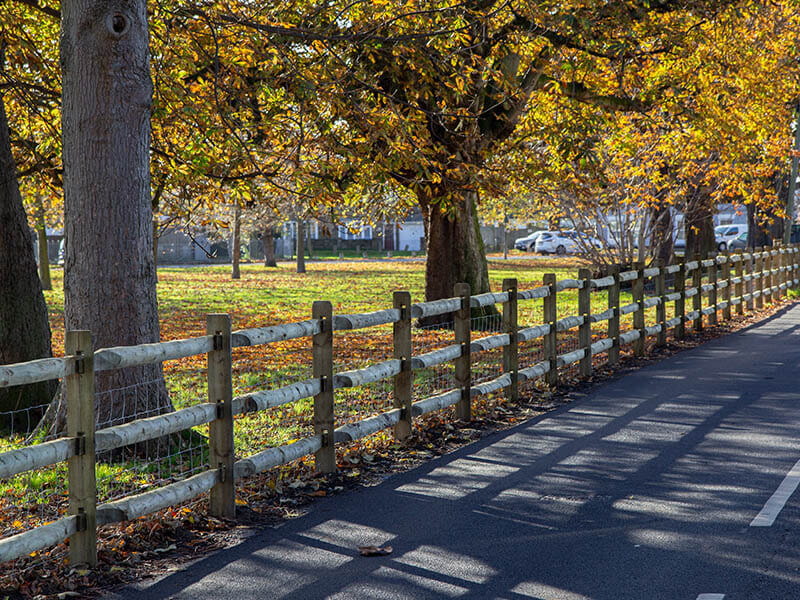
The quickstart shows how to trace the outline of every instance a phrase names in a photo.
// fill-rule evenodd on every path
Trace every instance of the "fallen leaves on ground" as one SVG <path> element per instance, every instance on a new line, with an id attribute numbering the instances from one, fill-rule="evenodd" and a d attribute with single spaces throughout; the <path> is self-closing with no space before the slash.
<path id="1" fill-rule="evenodd" d="M 358 549 L 360 555 L 366 557 L 385 556 L 391 554 L 393 550 L 392 546 L 388 546 L 382 547 L 369 545 L 367 546 L 359 546 Z"/>

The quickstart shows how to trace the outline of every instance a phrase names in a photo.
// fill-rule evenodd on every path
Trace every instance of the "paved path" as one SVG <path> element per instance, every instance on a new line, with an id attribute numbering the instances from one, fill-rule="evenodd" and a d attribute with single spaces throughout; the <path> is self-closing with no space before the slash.
<path id="1" fill-rule="evenodd" d="M 800 478 L 800 309 L 798 305 L 753 328 L 711 342 L 601 386 L 581 400 L 369 488 L 320 501 L 309 515 L 276 528 L 259 532 L 241 545 L 208 557 L 162 579 L 124 592 L 121 597 L 154 598 L 295 598 L 414 599 L 433 598 L 577 600 L 742 600 L 800 599 L 800 492 L 791 495 Z M 394 546 L 392 556 L 376 558 L 357 557 L 355 547 L 366 544 Z"/>

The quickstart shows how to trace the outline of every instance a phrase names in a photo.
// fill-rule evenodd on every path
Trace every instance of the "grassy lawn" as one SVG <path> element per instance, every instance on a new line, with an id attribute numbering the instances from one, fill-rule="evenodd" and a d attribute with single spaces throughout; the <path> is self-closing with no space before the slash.
<path id="1" fill-rule="evenodd" d="M 311 303 L 316 300 L 330 300 L 338 314 L 372 311 L 392 307 L 392 291 L 409 290 L 413 301 L 424 300 L 424 261 L 348 261 L 328 260 L 307 263 L 307 274 L 297 274 L 289 262 L 270 270 L 259 264 L 244 264 L 241 280 L 231 281 L 229 266 L 183 268 L 165 267 L 159 268 L 158 297 L 163 341 L 205 335 L 205 314 L 225 311 L 232 316 L 234 330 L 305 320 L 311 317 Z M 119 497 L 166 479 L 185 476 L 203 468 L 208 453 L 203 438 L 208 429 L 199 427 L 191 442 L 152 462 L 99 462 L 96 468 L 100 501 Z M 277 387 L 311 377 L 310 339 L 302 339 L 234 351 L 234 395 Z M 0 519 L 0 535 L 31 521 L 49 521 L 65 511 L 64 464 L 53 468 L 27 473 L 5 482 L 0 508 L 7 512 L 7 519 Z M 236 419 L 236 453 L 243 456 L 307 436 L 312 430 L 313 400 L 309 399 Z M 559 279 L 575 278 L 581 262 L 575 258 L 534 259 L 512 256 L 509 260 L 491 259 L 489 265 L 492 291 L 499 291 L 503 278 L 518 278 L 520 290 L 540 286 L 544 273 L 555 273 Z M 382 361 L 391 356 L 391 326 L 335 334 L 335 368 L 336 372 Z M 196 356 L 164 364 L 167 385 L 176 409 L 206 401 L 206 356 Z M 336 420 L 341 424 L 384 411 L 392 406 L 391 380 L 336 392 Z M 415 399 L 419 399 L 454 386 L 451 364 L 415 373 Z M 50 310 L 55 355 L 63 352 L 63 298 L 61 269 L 53 269 L 54 290 L 45 294 Z M 413 340 L 415 354 L 453 343 L 452 330 L 425 330 L 414 327 Z M 490 379 L 499 375 L 502 352 L 496 349 L 473 357 L 475 381 Z M 542 323 L 542 300 L 520 302 L 520 326 Z M 559 292 L 558 317 L 577 314 L 577 291 Z M 524 344 L 520 351 L 521 368 L 541 360 L 541 343 L 537 341 Z M 592 312 L 600 312 L 606 308 L 606 294 L 601 291 L 592 294 Z M 573 349 L 577 334 L 576 330 L 562 335 L 561 352 Z M 0 448 L 22 444 L 22 439 L 0 440 Z M 473 332 L 473 338 L 491 334 L 492 326 Z M 604 338 L 605 326 L 598 324 L 594 335 Z M 379 436 L 375 443 L 388 439 L 388 435 Z M 629 302 L 629 295 L 623 294 L 622 303 Z"/>

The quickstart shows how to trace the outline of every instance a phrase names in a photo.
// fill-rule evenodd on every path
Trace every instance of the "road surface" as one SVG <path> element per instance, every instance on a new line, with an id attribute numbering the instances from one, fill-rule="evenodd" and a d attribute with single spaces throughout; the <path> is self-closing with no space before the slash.
<path id="1" fill-rule="evenodd" d="M 583 398 L 506 432 L 499 433 L 372 487 L 321 500 L 308 515 L 274 529 L 261 530 L 240 545 L 209 556 L 163 578 L 123 590 L 115 598 L 314 599 L 422 599 L 427 598 L 581 600 L 797 600 L 800 596 L 800 492 L 793 493 L 800 479 L 800 305 L 795 305 L 761 324 L 711 342 L 597 387 Z M 357 545 L 393 546 L 391 556 L 367 558 L 356 555 Z"/>

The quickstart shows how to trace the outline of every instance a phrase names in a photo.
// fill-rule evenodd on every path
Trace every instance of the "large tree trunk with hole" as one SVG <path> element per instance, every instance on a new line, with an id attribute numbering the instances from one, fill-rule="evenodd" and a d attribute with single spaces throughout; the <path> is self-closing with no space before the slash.
<path id="1" fill-rule="evenodd" d="M 275 228 L 270 226 L 265 228 L 262 233 L 261 241 L 264 254 L 264 267 L 277 267 L 275 252 L 275 238 L 274 234 Z"/>
<path id="2" fill-rule="evenodd" d="M 709 254 L 715 252 L 716 248 L 713 219 L 713 212 L 711 199 L 707 197 L 696 197 L 687 202 L 684 219 L 686 252 L 687 259 L 696 256 L 707 258 Z"/>
<path id="3" fill-rule="evenodd" d="M 466 192 L 460 198 L 452 211 L 443 211 L 440 204 L 429 198 L 418 198 L 425 222 L 427 249 L 425 289 L 425 297 L 427 301 L 453 297 L 455 283 L 469 283 L 472 295 L 490 291 L 487 264 L 476 211 L 476 193 Z M 440 318 L 433 318 L 422 321 L 421 325 L 435 325 L 450 320 L 449 316 L 445 315 Z"/>
<path id="4" fill-rule="evenodd" d="M 51 339 L 47 310 L 36 265 L 32 240 L 16 177 L 16 165 L 12 156 L 8 123 L 2 95 L 0 95 L 0 364 L 17 363 L 51 356 Z M 51 381 L 27 386 L 0 389 L 0 413 L 21 411 L 12 417 L 0 419 L 0 431 L 28 429 L 36 423 L 41 414 L 27 409 L 49 404 L 55 391 L 56 383 Z"/>
<path id="5" fill-rule="evenodd" d="M 158 342 L 159 334 L 153 242 L 153 214 L 151 204 L 149 157 L 152 84 L 150 80 L 146 2 L 142 0 L 114 3 L 97 0 L 68 0 L 62 4 L 61 62 L 63 70 L 63 139 L 66 247 L 65 260 L 65 318 L 67 330 L 91 330 L 95 348 Z M 101 426 L 172 411 L 160 363 L 141 367 L 99 373 L 96 378 L 96 421 Z M 63 407 L 54 427 L 61 427 Z"/>

